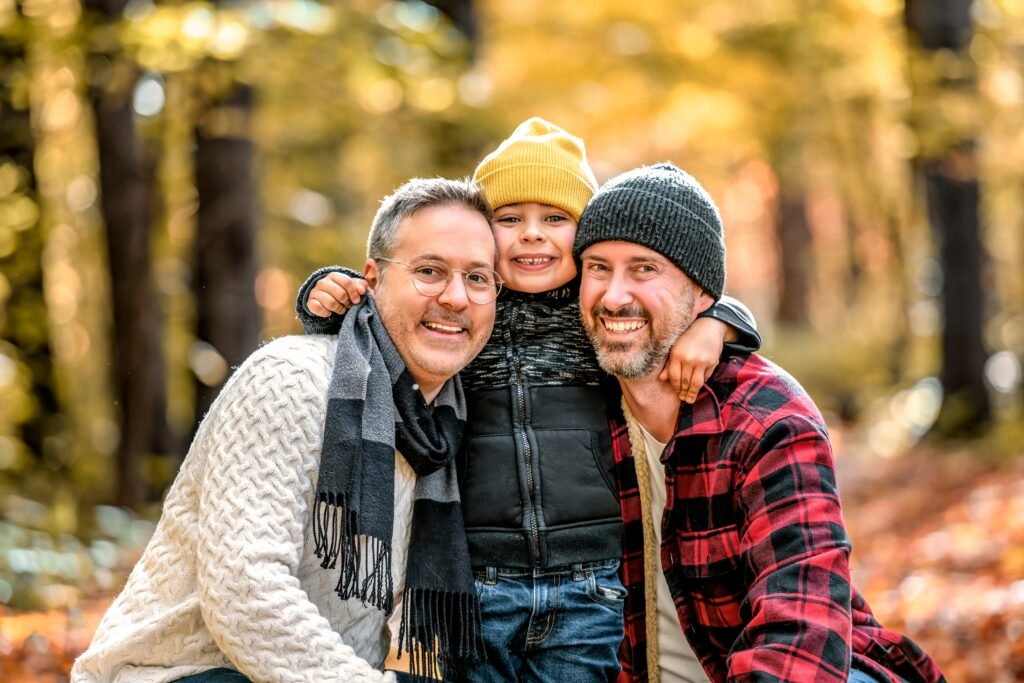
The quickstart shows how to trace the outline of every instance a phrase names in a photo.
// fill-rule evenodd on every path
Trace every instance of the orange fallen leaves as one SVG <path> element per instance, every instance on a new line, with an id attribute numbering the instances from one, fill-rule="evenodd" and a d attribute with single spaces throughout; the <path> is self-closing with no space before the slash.
<path id="1" fill-rule="evenodd" d="M 6 683 L 54 683 L 66 681 L 74 660 L 87 646 L 99 622 L 113 598 L 96 599 L 71 610 L 54 610 L 19 613 L 0 611 L 0 679 Z"/>
<path id="2" fill-rule="evenodd" d="M 939 453 L 921 449 L 891 461 L 852 464 L 866 472 L 853 473 L 854 485 L 843 487 L 845 517 L 854 541 L 853 579 L 883 623 L 908 634 L 936 659 L 949 680 L 965 683 L 1008 683 L 1024 680 L 1024 461 L 991 462 L 969 452 Z M 843 471 L 849 463 L 840 462 L 841 487 Z"/>

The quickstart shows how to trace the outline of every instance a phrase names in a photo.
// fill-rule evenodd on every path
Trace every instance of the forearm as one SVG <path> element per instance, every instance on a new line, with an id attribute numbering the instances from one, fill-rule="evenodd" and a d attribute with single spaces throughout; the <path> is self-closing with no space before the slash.
<path id="1" fill-rule="evenodd" d="M 306 305 L 309 296 L 318 281 L 333 272 L 340 272 L 354 278 L 361 278 L 362 274 L 352 269 L 341 266 L 328 266 L 314 271 L 301 286 L 298 293 L 295 310 L 305 334 L 336 334 L 341 326 L 342 315 L 334 313 L 327 317 L 322 317 L 312 314 Z"/>
<path id="2" fill-rule="evenodd" d="M 846 682 L 851 653 L 851 591 L 848 558 L 851 545 L 844 529 L 829 443 L 822 426 L 802 417 L 790 417 L 768 428 L 748 462 L 753 462 L 739 489 L 738 498 L 745 521 L 739 548 L 755 574 L 746 594 L 751 614 L 729 658 L 729 680 L 757 680 L 759 675 L 774 676 L 773 680 L 800 682 L 805 680 Z"/>
<path id="3" fill-rule="evenodd" d="M 207 554 L 196 559 L 208 568 L 218 561 L 224 562 L 214 570 L 200 573 L 200 606 L 204 621 L 218 646 L 240 671 L 253 680 L 274 680 L 294 682 L 333 681 L 342 682 L 379 683 L 388 679 L 348 646 L 312 603 L 293 577 L 282 565 L 246 554 L 219 556 Z"/>
<path id="4" fill-rule="evenodd" d="M 729 296 L 723 296 L 721 300 L 716 303 L 698 317 L 716 319 L 727 325 L 729 329 L 725 336 L 726 349 L 731 352 L 755 352 L 760 349 L 762 342 L 753 314 L 741 301 Z"/>
<path id="5" fill-rule="evenodd" d="M 771 680 L 783 683 L 803 683 L 807 681 L 830 683 L 846 683 L 849 673 L 852 631 L 848 599 L 842 600 L 837 596 L 849 595 L 849 572 L 846 551 L 839 549 L 819 553 L 811 560 L 797 562 L 763 577 L 758 583 L 771 587 L 762 597 L 751 601 L 751 616 L 728 658 L 728 681 L 752 681 Z M 809 582 L 825 587 L 825 591 L 805 588 Z"/>
<path id="6" fill-rule="evenodd" d="M 210 411 L 194 446 L 205 460 L 195 533 L 197 594 L 204 621 L 219 649 L 251 680 L 380 682 L 384 676 L 346 644 L 319 610 L 297 577 L 299 565 L 306 553 L 305 536 L 325 402 L 318 385 L 309 377 L 310 369 L 269 354 L 266 347 L 239 368 Z M 328 590 L 326 599 L 341 599 Z"/>

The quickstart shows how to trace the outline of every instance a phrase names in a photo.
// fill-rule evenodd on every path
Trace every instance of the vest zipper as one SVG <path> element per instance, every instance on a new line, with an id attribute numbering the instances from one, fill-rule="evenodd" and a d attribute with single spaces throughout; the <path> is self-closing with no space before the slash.
<path id="1" fill-rule="evenodd" d="M 532 454 L 526 429 L 525 387 L 520 383 L 517 387 L 519 401 L 520 415 L 527 481 L 530 503 L 529 517 L 530 521 L 531 539 L 536 565 L 541 566 L 539 539 L 539 531 L 538 527 L 533 467 Z"/>
<path id="2" fill-rule="evenodd" d="M 517 305 L 511 312 L 509 330 L 509 339 L 513 353 L 516 381 L 516 389 L 519 411 L 519 416 L 530 509 L 526 511 L 529 519 L 531 545 L 534 555 L 534 562 L 536 566 L 542 566 L 539 538 L 539 528 L 535 490 L 535 481 L 532 452 L 527 431 L 527 418 L 525 388 L 525 379 L 522 366 L 522 358 L 515 341 L 511 337 L 511 333 L 516 327 L 521 310 Z"/>

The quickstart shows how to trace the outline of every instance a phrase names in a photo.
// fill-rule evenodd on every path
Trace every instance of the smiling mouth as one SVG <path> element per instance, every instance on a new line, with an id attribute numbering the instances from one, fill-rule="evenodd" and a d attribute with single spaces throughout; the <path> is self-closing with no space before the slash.
<path id="1" fill-rule="evenodd" d="M 647 326 L 649 322 L 641 320 L 617 320 L 602 318 L 601 321 L 605 330 L 615 333 L 625 333 L 637 331 Z"/>
<path id="2" fill-rule="evenodd" d="M 438 333 L 455 335 L 460 334 L 466 331 L 464 327 L 456 325 L 435 322 L 425 321 L 421 323 L 427 329 Z"/>
<path id="3" fill-rule="evenodd" d="M 515 264 L 531 267 L 536 267 L 548 265 L 555 260 L 554 257 L 518 257 L 512 259 Z"/>

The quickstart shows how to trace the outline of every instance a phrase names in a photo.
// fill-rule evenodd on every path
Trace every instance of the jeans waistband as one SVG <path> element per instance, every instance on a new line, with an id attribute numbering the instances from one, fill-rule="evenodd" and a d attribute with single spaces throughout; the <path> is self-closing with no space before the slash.
<path id="1" fill-rule="evenodd" d="M 617 558 L 612 559 L 580 563 L 547 568 L 513 568 L 488 566 L 480 568 L 474 568 L 473 572 L 475 576 L 494 582 L 498 577 L 514 578 L 541 577 L 576 575 L 580 578 L 582 573 L 589 570 L 608 569 L 618 568 L 621 561 Z"/>

